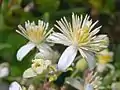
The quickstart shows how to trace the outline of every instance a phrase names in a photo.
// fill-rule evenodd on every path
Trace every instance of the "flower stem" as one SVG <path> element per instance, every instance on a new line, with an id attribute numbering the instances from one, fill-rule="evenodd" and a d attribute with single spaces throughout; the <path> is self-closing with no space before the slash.
<path id="1" fill-rule="evenodd" d="M 76 75 L 79 71 L 80 70 L 76 69 L 71 76 L 71 78 L 75 77 Z"/>

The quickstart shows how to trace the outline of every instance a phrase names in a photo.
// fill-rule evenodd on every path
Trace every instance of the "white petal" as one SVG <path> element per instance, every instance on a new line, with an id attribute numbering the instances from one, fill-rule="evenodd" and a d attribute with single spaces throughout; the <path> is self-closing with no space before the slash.
<path id="1" fill-rule="evenodd" d="M 94 90 L 93 86 L 89 84 L 88 83 L 85 87 L 85 90 Z"/>
<path id="2" fill-rule="evenodd" d="M 39 46 L 36 47 L 38 48 L 40 52 L 36 54 L 35 58 L 41 58 L 47 60 L 47 59 L 50 60 L 53 58 L 54 51 L 52 50 L 50 46 L 45 43 L 44 43 Z"/>
<path id="3" fill-rule="evenodd" d="M 100 30 L 100 28 L 103 26 L 100 26 L 98 27 L 92 31 L 90 33 L 91 37 L 97 34 Z"/>
<path id="4" fill-rule="evenodd" d="M 60 58 L 58 64 L 58 70 L 62 70 L 63 71 L 67 69 L 72 63 L 75 58 L 75 57 L 77 53 L 77 48 L 73 46 L 69 46 L 63 53 Z"/>
<path id="5" fill-rule="evenodd" d="M 0 67 L 0 78 L 2 78 L 8 76 L 9 72 L 9 68 L 7 67 Z"/>
<path id="6" fill-rule="evenodd" d="M 85 58 L 86 59 L 88 63 L 89 69 L 94 69 L 96 64 L 95 57 L 93 53 L 85 50 L 79 49 L 80 52 L 84 59 Z"/>
<path id="7" fill-rule="evenodd" d="M 45 69 L 46 69 L 48 68 L 44 65 L 45 66 L 37 67 L 35 70 L 35 72 L 40 75 L 41 74 L 43 73 Z"/>
<path id="8" fill-rule="evenodd" d="M 37 75 L 33 70 L 32 68 L 29 68 L 26 70 L 25 71 L 23 74 L 23 78 L 28 78 L 35 77 Z"/>
<path id="9" fill-rule="evenodd" d="M 3 62 L 5 63 L 0 64 L 0 78 L 1 78 L 5 77 L 9 75 L 9 64 L 7 62 Z"/>
<path id="10" fill-rule="evenodd" d="M 98 23 L 98 20 L 92 24 L 89 30 L 90 32 L 92 30 L 94 26 Z"/>
<path id="11" fill-rule="evenodd" d="M 9 90 L 22 90 L 21 86 L 16 82 L 12 82 L 10 86 L 9 85 Z"/>
<path id="12" fill-rule="evenodd" d="M 35 58 L 39 58 L 47 60 L 55 60 L 56 61 L 59 57 L 59 53 L 56 51 L 52 50 L 52 48 L 48 45 L 44 43 L 39 46 L 36 47 L 38 48 L 40 52 L 38 52 L 35 56 Z"/>
<path id="13" fill-rule="evenodd" d="M 53 33 L 53 34 L 49 36 L 47 40 L 49 41 L 47 42 L 51 42 L 61 44 L 68 46 L 72 43 L 71 42 L 68 38 L 68 36 L 67 38 L 64 34 L 58 33 Z"/>
<path id="14" fill-rule="evenodd" d="M 25 45 L 20 48 L 17 53 L 17 60 L 21 61 L 32 49 L 36 46 L 32 43 L 29 43 Z"/>
<path id="15" fill-rule="evenodd" d="M 99 40 L 97 41 L 103 40 L 107 40 L 108 39 L 107 35 L 99 35 L 93 40 L 97 40 L 95 41 Z"/>
<path id="16" fill-rule="evenodd" d="M 39 51 L 43 52 L 44 51 L 51 51 L 52 50 L 50 46 L 48 44 L 44 43 L 41 44 L 36 47 L 40 50 Z"/>

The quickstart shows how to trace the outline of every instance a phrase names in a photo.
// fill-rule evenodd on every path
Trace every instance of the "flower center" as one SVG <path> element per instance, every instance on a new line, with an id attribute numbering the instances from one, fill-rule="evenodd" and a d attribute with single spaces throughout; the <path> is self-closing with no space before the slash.
<path id="1" fill-rule="evenodd" d="M 28 37 L 30 40 L 31 41 L 34 43 L 38 44 L 39 43 L 44 39 L 44 35 L 43 30 L 37 30 L 39 29 L 35 30 L 31 29 L 32 30 L 27 30 L 27 33 Z"/>
<path id="2" fill-rule="evenodd" d="M 101 55 L 97 58 L 99 58 L 99 63 L 100 63 L 104 64 L 109 62 L 111 60 L 112 56 L 108 55 Z"/>
<path id="3" fill-rule="evenodd" d="M 89 34 L 89 30 L 87 26 L 85 27 L 81 28 L 83 29 L 77 30 L 73 30 L 72 34 L 73 42 L 74 43 L 78 44 L 78 46 L 82 46 L 88 43 L 90 39 Z"/>

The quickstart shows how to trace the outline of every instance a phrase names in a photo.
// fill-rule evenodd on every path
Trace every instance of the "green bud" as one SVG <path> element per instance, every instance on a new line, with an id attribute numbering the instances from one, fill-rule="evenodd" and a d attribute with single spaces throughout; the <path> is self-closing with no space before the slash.
<path id="1" fill-rule="evenodd" d="M 79 69 L 77 70 L 82 71 L 86 69 L 87 65 L 87 64 L 86 60 L 82 58 L 83 59 L 78 60 L 76 64 L 76 69 Z"/>

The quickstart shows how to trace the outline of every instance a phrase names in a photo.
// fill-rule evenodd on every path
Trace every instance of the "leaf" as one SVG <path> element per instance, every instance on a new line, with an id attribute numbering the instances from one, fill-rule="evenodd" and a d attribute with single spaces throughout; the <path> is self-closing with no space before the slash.
<path id="1" fill-rule="evenodd" d="M 35 0 L 35 2 L 38 8 L 41 12 L 52 12 L 56 11 L 60 3 L 59 0 Z"/>
<path id="2" fill-rule="evenodd" d="M 0 43 L 0 50 L 4 49 L 5 48 L 11 48 L 11 45 L 6 43 Z"/>

